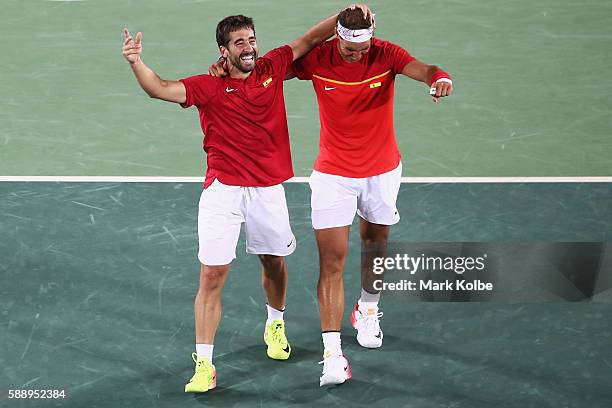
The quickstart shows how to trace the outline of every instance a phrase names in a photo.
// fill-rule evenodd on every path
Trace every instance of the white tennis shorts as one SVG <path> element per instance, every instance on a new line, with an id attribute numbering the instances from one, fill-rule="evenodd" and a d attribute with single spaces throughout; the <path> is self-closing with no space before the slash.
<path id="1" fill-rule="evenodd" d="M 203 191 L 199 200 L 198 223 L 199 251 L 198 258 L 203 265 L 226 265 L 236 258 L 236 248 L 240 232 L 241 224 L 245 223 L 246 247 L 246 253 L 286 256 L 294 252 L 296 245 L 296 240 L 290 226 L 288 212 L 283 185 L 278 185 L 267 187 L 245 187 L 224 185 L 219 180 L 215 181 Z"/>
<path id="2" fill-rule="evenodd" d="M 400 163 L 394 170 L 375 176 L 363 178 L 350 178 L 313 171 L 309 179 L 311 191 L 311 207 L 312 225 L 315 230 L 329 228 L 346 226 L 351 225 L 356 213 L 362 218 L 371 223 L 385 225 L 392 225 L 398 223 L 400 218 L 396 205 L 397 198 L 401 182 L 402 163 Z"/>

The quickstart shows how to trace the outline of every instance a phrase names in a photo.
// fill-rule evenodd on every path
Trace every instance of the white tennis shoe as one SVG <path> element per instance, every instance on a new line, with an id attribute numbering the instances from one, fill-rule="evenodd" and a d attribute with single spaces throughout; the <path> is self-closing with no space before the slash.
<path id="1" fill-rule="evenodd" d="M 383 313 L 378 311 L 378 307 L 369 308 L 364 311 L 359 309 L 359 303 L 357 303 L 351 314 L 351 322 L 353 326 L 357 331 L 357 341 L 362 347 L 369 348 L 378 348 L 382 346 L 383 338 L 383 333 L 380 327 L 380 319 L 383 315 Z"/>
<path id="2" fill-rule="evenodd" d="M 325 351 L 323 361 L 319 362 L 319 364 L 323 364 L 323 370 L 320 379 L 320 386 L 341 384 L 352 378 L 351 370 L 348 361 L 344 355 L 334 355 L 328 351 Z"/>

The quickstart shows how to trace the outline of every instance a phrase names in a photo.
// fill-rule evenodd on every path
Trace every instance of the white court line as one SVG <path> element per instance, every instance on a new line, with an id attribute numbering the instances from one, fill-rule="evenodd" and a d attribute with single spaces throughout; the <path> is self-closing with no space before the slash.
<path id="1" fill-rule="evenodd" d="M 612 183 L 612 177 L 592 177 L 587 177 L 402 177 L 401 182 L 407 184 L 414 184 L 433 183 L 437 184 L 468 183 Z M 110 183 L 114 182 L 121 183 L 202 183 L 205 177 L 164 177 L 132 176 L 0 176 L 0 182 L 99 182 Z M 293 183 L 304 183 L 308 182 L 308 177 L 294 177 L 286 182 Z"/>

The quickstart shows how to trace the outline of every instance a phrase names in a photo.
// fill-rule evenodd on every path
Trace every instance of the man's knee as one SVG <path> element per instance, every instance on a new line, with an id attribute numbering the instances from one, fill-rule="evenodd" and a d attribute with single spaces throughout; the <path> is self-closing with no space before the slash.
<path id="1" fill-rule="evenodd" d="M 264 273 L 269 274 L 275 274 L 283 271 L 284 265 L 284 257 L 280 256 L 270 255 L 258 255 L 259 258 L 264 269 Z"/>
<path id="2" fill-rule="evenodd" d="M 365 260 L 375 257 L 385 256 L 387 249 L 388 239 L 366 239 L 362 241 L 362 248 L 361 246 L 362 253 L 362 260 L 367 259 Z"/>
<path id="3" fill-rule="evenodd" d="M 340 275 L 342 274 L 346 257 L 348 252 L 349 232 L 350 226 L 315 230 L 315 235 L 319 251 L 320 271 L 321 276 Z"/>
<path id="4" fill-rule="evenodd" d="M 216 266 L 212 266 L 202 265 L 200 272 L 200 279 L 199 292 L 204 292 L 204 293 L 213 291 L 218 290 L 222 287 L 226 277 L 229 270 L 229 265 Z"/>
<path id="5" fill-rule="evenodd" d="M 365 245 L 371 245 L 375 246 L 386 245 L 389 237 L 390 231 L 390 226 L 385 225 L 373 224 L 361 219 L 360 232 L 362 243 Z"/>
<path id="6" fill-rule="evenodd" d="M 362 231 L 361 237 L 362 249 L 362 254 L 369 254 L 372 256 L 378 256 L 386 252 L 388 242 L 389 234 L 389 228 L 373 228 L 369 229 L 366 229 L 366 231 Z"/>
<path id="7" fill-rule="evenodd" d="M 388 242 L 388 236 L 383 236 L 385 237 L 380 237 L 368 238 L 362 239 L 362 244 L 367 248 L 371 247 L 374 248 L 382 247 L 386 247 L 386 246 Z"/>
<path id="8" fill-rule="evenodd" d="M 321 274 L 330 275 L 341 274 L 343 270 L 347 254 L 347 251 L 342 249 L 329 249 L 320 251 L 320 258 Z"/>

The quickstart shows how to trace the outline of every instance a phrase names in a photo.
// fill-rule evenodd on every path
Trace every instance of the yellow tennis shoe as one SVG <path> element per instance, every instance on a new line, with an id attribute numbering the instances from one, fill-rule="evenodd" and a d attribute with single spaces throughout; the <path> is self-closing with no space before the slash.
<path id="1" fill-rule="evenodd" d="M 289 358 L 291 350 L 291 348 L 287 340 L 285 333 L 285 325 L 283 320 L 273 320 L 268 324 L 266 325 L 264 333 L 264 340 L 267 347 L 267 354 L 269 358 L 279 360 L 285 360 Z"/>
<path id="2" fill-rule="evenodd" d="M 185 392 L 195 392 L 200 393 L 216 388 L 216 370 L 214 365 L 209 362 L 207 358 L 198 358 L 196 353 L 192 353 L 192 358 L 196 365 L 194 374 L 190 380 L 185 386 Z"/>

